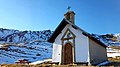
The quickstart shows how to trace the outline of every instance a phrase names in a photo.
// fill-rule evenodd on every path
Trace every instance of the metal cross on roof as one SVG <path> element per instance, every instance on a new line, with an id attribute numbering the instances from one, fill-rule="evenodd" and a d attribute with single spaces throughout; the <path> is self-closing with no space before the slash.
<path id="1" fill-rule="evenodd" d="M 69 12 L 71 7 L 69 6 L 68 6 L 67 10 L 68 8 L 68 10 Z"/>

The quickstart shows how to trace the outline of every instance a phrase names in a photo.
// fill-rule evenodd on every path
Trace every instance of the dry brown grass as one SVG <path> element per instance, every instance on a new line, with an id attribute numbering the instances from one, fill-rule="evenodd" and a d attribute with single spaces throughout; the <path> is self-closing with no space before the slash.
<path id="1" fill-rule="evenodd" d="M 120 57 L 117 57 L 113 58 L 109 58 L 107 59 L 111 62 L 120 62 Z"/>
<path id="2" fill-rule="evenodd" d="M 46 64 L 36 65 L 26 65 L 14 64 L 1 64 L 0 67 L 99 67 L 97 66 L 85 66 L 73 65 L 50 65 Z M 108 66 L 111 67 L 115 67 L 113 66 Z"/>

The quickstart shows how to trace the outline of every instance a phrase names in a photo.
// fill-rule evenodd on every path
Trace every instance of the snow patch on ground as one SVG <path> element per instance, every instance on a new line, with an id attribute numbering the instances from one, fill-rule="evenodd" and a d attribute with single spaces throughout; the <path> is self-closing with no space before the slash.
<path id="1" fill-rule="evenodd" d="M 103 62 L 97 65 L 98 66 L 103 66 L 111 62 L 107 61 L 104 61 L 106 62 Z"/>
<path id="2" fill-rule="evenodd" d="M 32 65 L 40 64 L 46 62 L 52 61 L 52 59 L 46 59 L 42 61 L 38 61 L 30 63 Z"/>

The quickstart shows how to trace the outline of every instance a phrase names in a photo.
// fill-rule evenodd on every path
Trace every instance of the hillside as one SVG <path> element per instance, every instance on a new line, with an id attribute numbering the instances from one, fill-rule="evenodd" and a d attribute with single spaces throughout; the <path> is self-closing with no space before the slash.
<path id="1" fill-rule="evenodd" d="M 120 45 L 120 34 L 118 33 L 116 34 L 106 34 L 104 35 L 92 34 L 93 36 L 102 42 L 106 45 L 110 47 L 115 46 L 119 47 Z"/>
<path id="2" fill-rule="evenodd" d="M 25 59 L 23 58 L 27 59 L 32 62 L 34 61 L 41 60 L 48 58 L 51 58 L 52 49 L 52 45 L 49 43 L 45 41 L 51 36 L 52 31 L 48 30 L 40 31 L 21 31 L 17 30 L 3 29 L 1 27 L 0 32 L 0 64 L 3 63 L 13 63 L 19 59 Z"/>
<path id="3" fill-rule="evenodd" d="M 48 38 L 50 37 L 53 32 L 49 30 L 39 31 L 22 31 L 10 29 L 6 29 L 0 28 L 0 64 L 3 63 L 13 63 L 19 59 L 27 59 L 32 62 L 40 60 L 43 60 L 47 58 L 51 58 L 52 56 L 52 44 L 47 42 Z M 110 47 L 114 47 L 114 49 L 120 49 L 118 46 L 120 46 L 120 34 L 108 34 L 102 35 L 94 34 L 90 34 L 92 35 L 99 40 L 106 44 L 106 45 Z"/>

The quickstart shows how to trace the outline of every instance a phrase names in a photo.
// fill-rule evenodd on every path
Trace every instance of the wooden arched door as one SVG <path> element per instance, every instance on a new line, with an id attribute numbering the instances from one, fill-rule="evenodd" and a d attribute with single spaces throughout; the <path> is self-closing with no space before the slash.
<path id="1" fill-rule="evenodd" d="M 63 61 L 64 59 L 64 64 L 72 64 L 73 62 L 73 56 L 72 49 L 72 45 L 70 43 L 66 43 L 64 47 L 64 57 Z"/>

